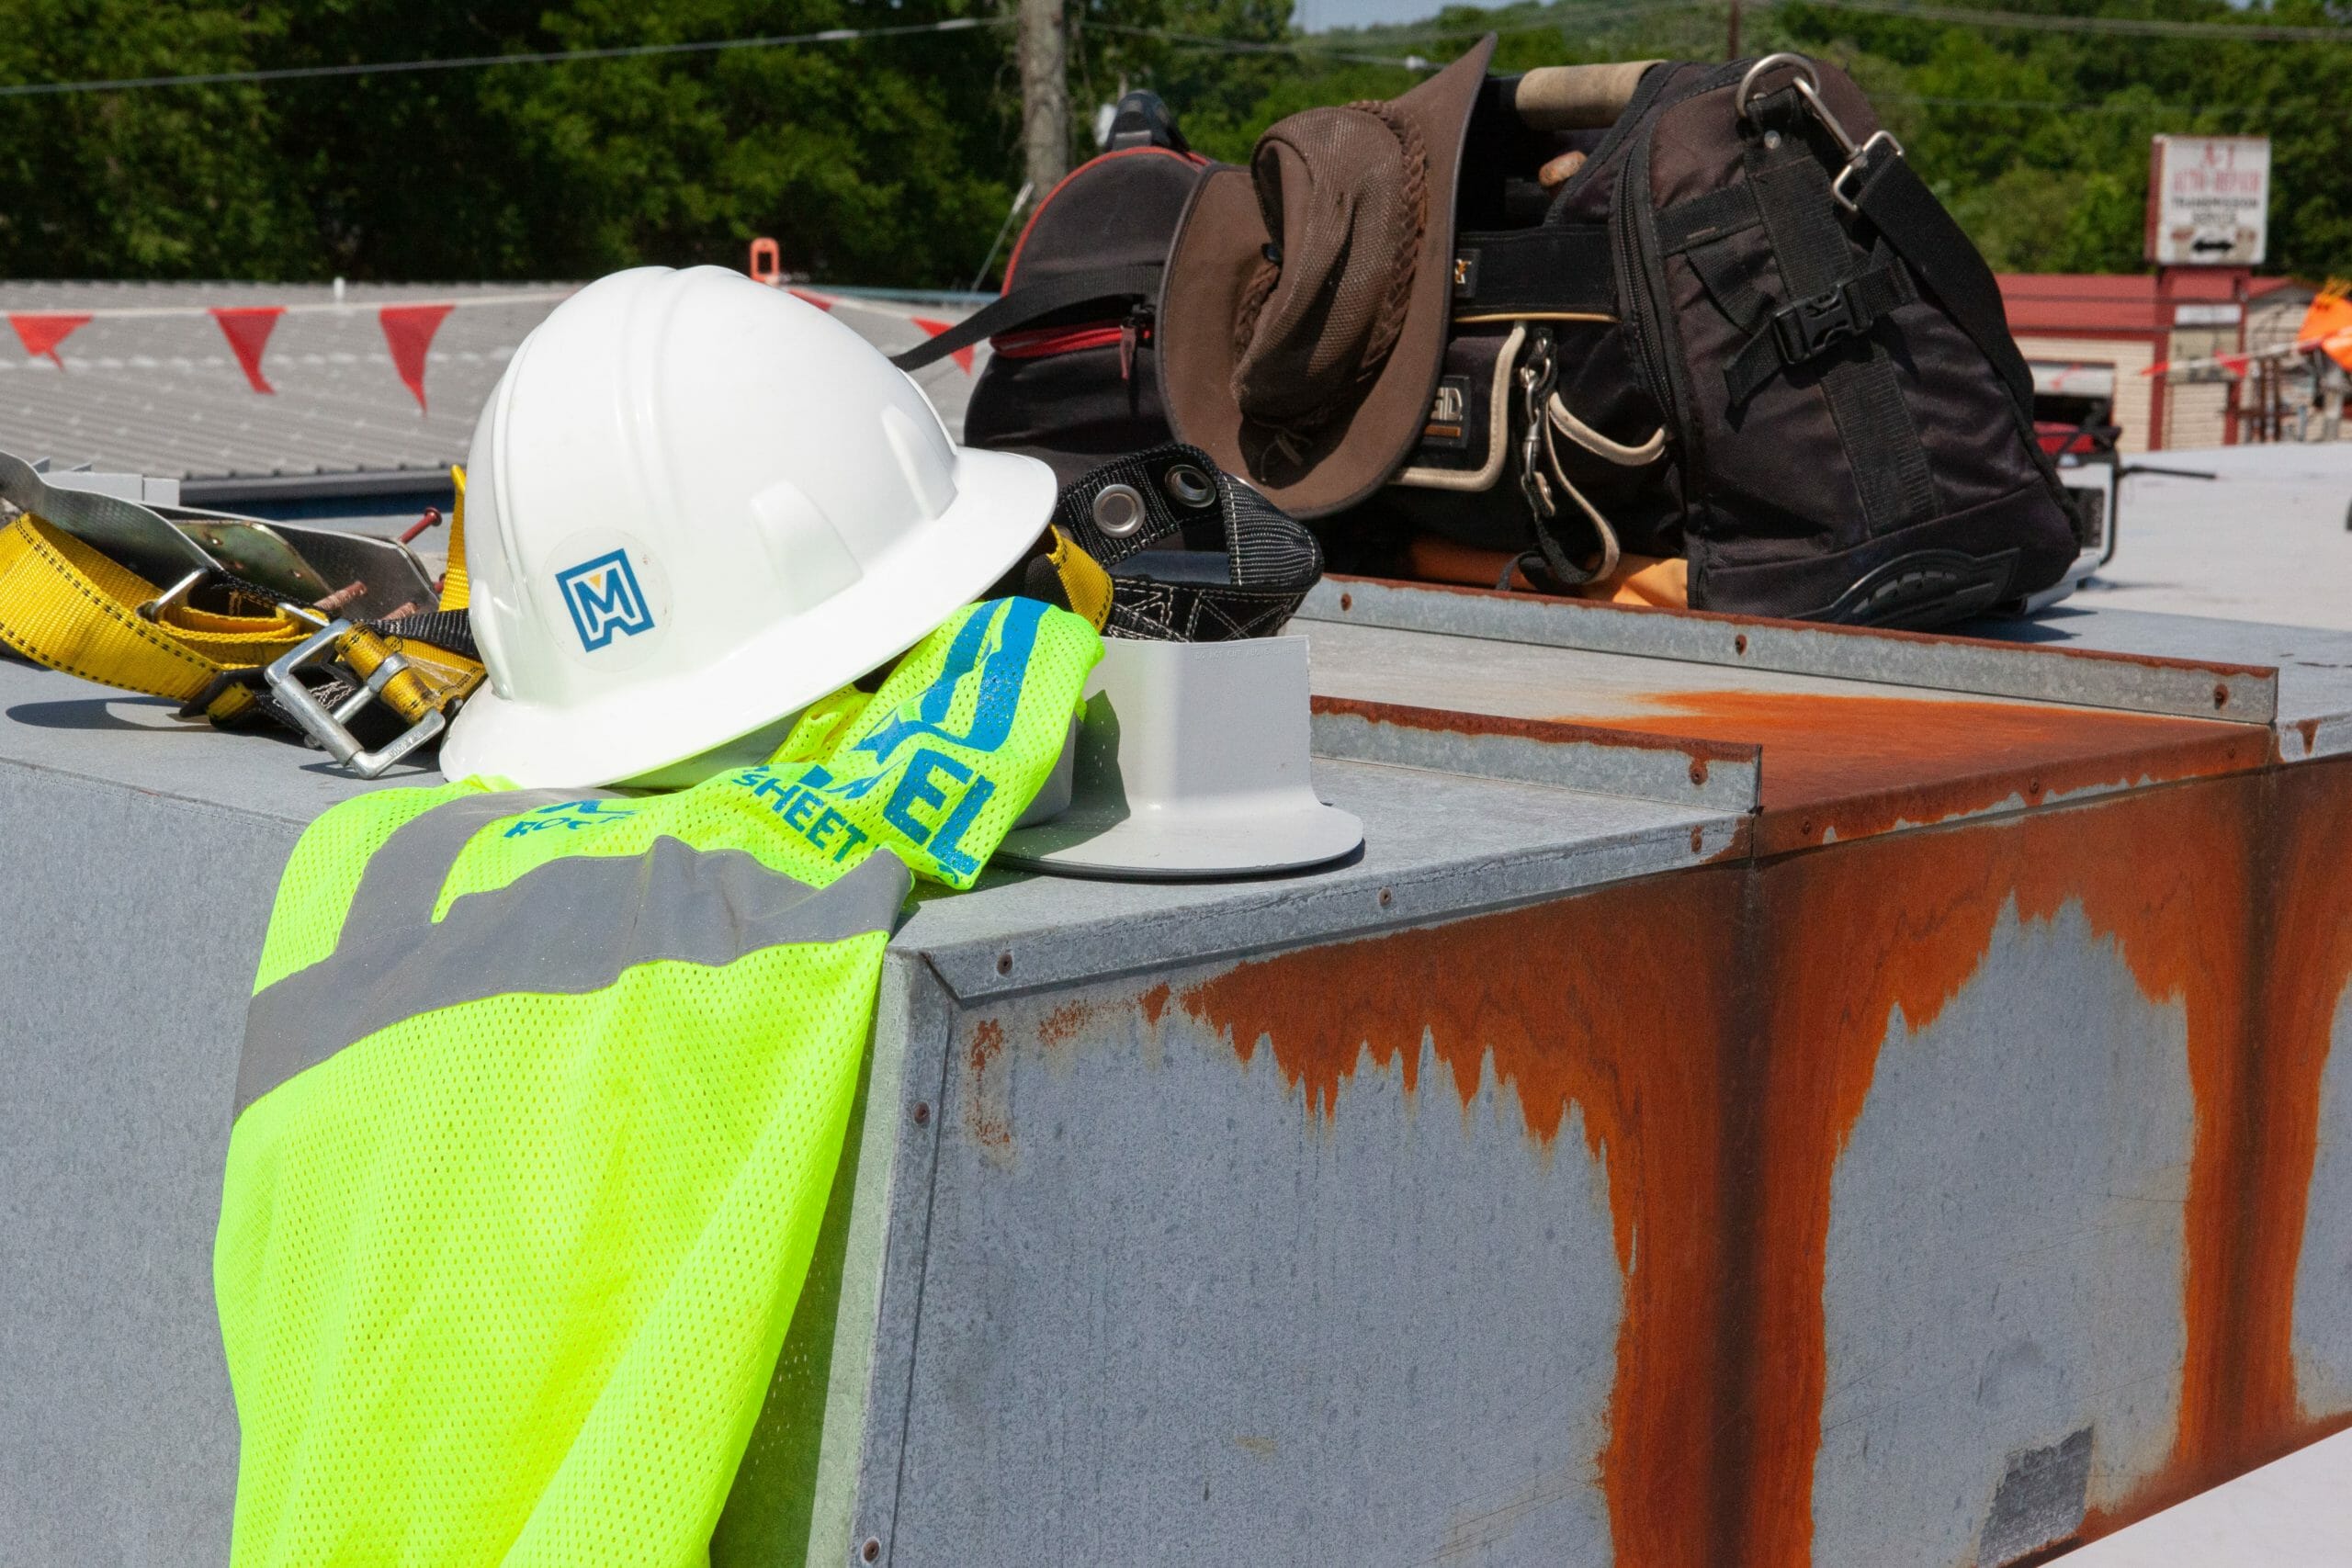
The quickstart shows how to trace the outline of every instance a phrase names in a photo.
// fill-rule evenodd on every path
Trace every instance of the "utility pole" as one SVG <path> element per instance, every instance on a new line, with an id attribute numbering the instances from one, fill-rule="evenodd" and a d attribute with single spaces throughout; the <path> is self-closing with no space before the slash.
<path id="1" fill-rule="evenodd" d="M 1019 0 L 1017 44 L 1023 98 L 1026 178 L 1036 192 L 1049 192 L 1069 171 L 1069 145 L 1067 47 L 1062 0 Z"/>
<path id="2" fill-rule="evenodd" d="M 1741 0 L 1729 0 L 1729 12 L 1727 34 L 1726 60 L 1736 60 L 1741 57 L 1740 43 Z"/>

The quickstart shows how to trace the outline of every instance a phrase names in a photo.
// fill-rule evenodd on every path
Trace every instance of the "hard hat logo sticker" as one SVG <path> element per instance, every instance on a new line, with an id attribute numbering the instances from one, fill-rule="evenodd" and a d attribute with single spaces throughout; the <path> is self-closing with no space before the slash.
<path id="1" fill-rule="evenodd" d="M 584 650 L 594 652 L 609 645 L 616 633 L 632 637 L 653 628 L 654 622 L 648 602 L 624 550 L 616 549 L 559 571 L 555 577 Z"/>

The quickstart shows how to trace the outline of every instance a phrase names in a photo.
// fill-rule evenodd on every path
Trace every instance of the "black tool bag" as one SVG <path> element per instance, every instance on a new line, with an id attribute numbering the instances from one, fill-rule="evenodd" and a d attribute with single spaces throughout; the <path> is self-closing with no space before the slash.
<path id="1" fill-rule="evenodd" d="M 1626 553 L 1688 557 L 1690 604 L 1712 610 L 1874 625 L 1930 626 L 2021 600 L 2058 581 L 2077 552 L 2071 508 L 2034 435 L 2031 384 L 1987 266 L 1842 73 L 1785 53 L 1727 65 L 1652 64 L 1597 138 L 1545 107 L 1567 98 L 1555 72 L 1490 80 L 1473 123 L 1457 213 L 1453 324 L 1429 423 L 1382 499 L 1418 529 L 1521 557 L 1529 575 L 1563 588 L 1605 574 Z M 1587 163 L 1531 217 L 1534 169 L 1566 145 L 1589 148 Z"/>
<path id="2" fill-rule="evenodd" d="M 1120 100 L 1107 151 L 1073 171 L 1035 209 L 1009 261 L 1001 297 L 948 332 L 894 360 L 910 371 L 988 338 L 992 351 L 972 390 L 962 434 L 967 446 L 1026 453 L 1047 461 L 1066 485 L 1109 460 L 1170 441 L 1154 365 L 1153 318 L 1170 240 L 1207 161 L 1192 152 L 1157 96 L 1138 90 Z"/>

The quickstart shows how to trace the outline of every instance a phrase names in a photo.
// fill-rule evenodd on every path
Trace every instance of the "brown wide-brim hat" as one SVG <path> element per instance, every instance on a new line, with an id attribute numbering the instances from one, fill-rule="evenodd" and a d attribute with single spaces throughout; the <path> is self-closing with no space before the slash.
<path id="1" fill-rule="evenodd" d="M 1199 446 L 1292 514 L 1309 518 L 1339 511 L 1371 495 L 1403 461 L 1423 427 L 1441 370 L 1453 288 L 1453 214 L 1464 142 L 1496 39 L 1489 34 L 1455 62 L 1394 101 L 1295 114 L 1268 130 L 1249 167 L 1219 166 L 1195 189 L 1170 253 L 1156 328 L 1163 405 L 1178 438 Z"/>

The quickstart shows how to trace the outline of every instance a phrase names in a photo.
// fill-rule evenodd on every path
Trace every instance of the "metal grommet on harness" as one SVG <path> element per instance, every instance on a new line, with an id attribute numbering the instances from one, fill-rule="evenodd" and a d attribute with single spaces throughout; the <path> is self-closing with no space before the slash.
<path id="1" fill-rule="evenodd" d="M 1187 508 L 1198 509 L 1211 504 L 1216 499 L 1215 486 L 1199 468 L 1184 463 L 1170 465 L 1163 477 L 1163 485 L 1172 499 Z"/>
<path id="2" fill-rule="evenodd" d="M 1106 486 L 1095 495 L 1091 504 L 1091 516 L 1094 523 L 1105 535 L 1114 538 L 1124 538 L 1136 533 L 1142 525 L 1147 515 L 1143 495 L 1132 486 L 1122 482 Z"/>

